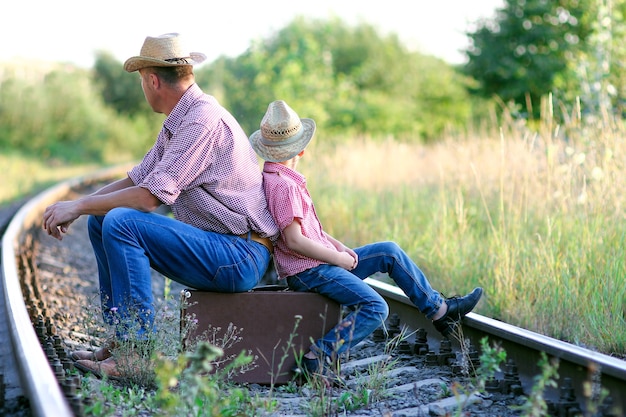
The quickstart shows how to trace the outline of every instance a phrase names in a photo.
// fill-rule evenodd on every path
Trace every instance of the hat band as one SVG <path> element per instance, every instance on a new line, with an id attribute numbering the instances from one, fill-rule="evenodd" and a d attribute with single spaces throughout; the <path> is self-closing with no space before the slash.
<path id="1" fill-rule="evenodd" d="M 282 146 L 289 145 L 296 142 L 301 138 L 303 130 L 300 130 L 297 134 L 287 139 L 280 141 L 275 141 L 267 139 L 262 135 L 261 134 L 261 139 L 260 141 L 263 145 L 272 147 L 275 146 Z"/>
<path id="2" fill-rule="evenodd" d="M 165 63 L 166 62 L 177 64 L 189 64 L 188 59 L 190 59 L 190 57 L 181 58 L 183 57 L 179 58 L 174 58 L 164 59 Z"/>

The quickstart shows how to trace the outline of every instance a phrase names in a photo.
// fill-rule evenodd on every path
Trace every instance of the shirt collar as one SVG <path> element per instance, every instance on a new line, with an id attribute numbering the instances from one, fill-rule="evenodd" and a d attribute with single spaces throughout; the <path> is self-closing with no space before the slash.
<path id="1" fill-rule="evenodd" d="M 306 184 L 306 179 L 303 175 L 296 171 L 282 164 L 273 162 L 266 161 L 263 168 L 263 172 L 268 173 L 275 173 L 279 175 L 283 175 L 291 179 L 297 183 L 302 184 Z"/>
<path id="2" fill-rule="evenodd" d="M 194 102 L 204 94 L 198 85 L 194 83 L 187 89 L 165 120 L 163 125 L 169 132 L 174 132 L 181 123 L 183 117 L 189 110 Z"/>

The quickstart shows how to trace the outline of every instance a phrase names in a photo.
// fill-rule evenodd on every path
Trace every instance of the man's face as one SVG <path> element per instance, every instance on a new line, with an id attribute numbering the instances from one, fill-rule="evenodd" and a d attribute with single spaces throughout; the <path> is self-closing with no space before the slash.
<path id="1" fill-rule="evenodd" d="M 146 100 L 151 107 L 155 110 L 155 87 L 154 82 L 157 81 L 153 79 L 156 75 L 145 68 L 139 70 L 141 85 Z"/>

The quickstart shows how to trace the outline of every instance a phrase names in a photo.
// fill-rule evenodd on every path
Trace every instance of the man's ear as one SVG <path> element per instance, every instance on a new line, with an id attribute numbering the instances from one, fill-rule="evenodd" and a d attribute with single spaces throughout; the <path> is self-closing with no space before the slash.
<path id="1" fill-rule="evenodd" d="M 302 149 L 304 150 L 300 151 L 300 153 L 296 156 L 301 157 L 304 155 L 305 151 L 305 149 Z"/>
<path id="2" fill-rule="evenodd" d="M 150 82 L 154 89 L 155 89 L 159 88 L 161 83 L 159 78 L 157 74 L 155 73 L 151 73 L 149 74 L 150 80 Z"/>

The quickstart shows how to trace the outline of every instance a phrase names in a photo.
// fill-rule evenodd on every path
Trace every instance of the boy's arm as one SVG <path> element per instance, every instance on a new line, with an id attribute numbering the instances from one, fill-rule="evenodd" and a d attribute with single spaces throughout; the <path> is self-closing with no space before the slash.
<path id="1" fill-rule="evenodd" d="M 295 218 L 294 221 L 282 231 L 285 242 L 289 249 L 304 256 L 324 262 L 332 265 L 336 265 L 347 270 L 352 270 L 356 265 L 356 259 L 350 253 L 343 251 L 335 251 L 324 246 L 310 239 L 302 234 L 300 222 Z"/>
<path id="2" fill-rule="evenodd" d="M 346 252 L 349 253 L 358 263 L 358 255 L 350 248 L 346 246 L 340 241 L 336 239 L 335 238 L 324 231 L 323 233 L 338 251 L 342 252 Z"/>

